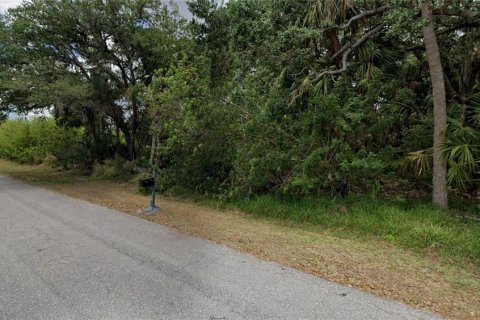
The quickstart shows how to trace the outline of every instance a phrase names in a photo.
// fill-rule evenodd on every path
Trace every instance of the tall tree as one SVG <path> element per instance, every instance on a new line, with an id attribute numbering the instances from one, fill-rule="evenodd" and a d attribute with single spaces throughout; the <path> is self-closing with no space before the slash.
<path id="1" fill-rule="evenodd" d="M 445 85 L 444 74 L 436 32 L 435 33 L 433 10 L 430 0 L 425 0 L 422 9 L 422 16 L 426 22 L 423 28 L 423 38 L 428 62 L 433 93 L 434 134 L 433 135 L 433 178 L 432 182 L 433 188 L 433 192 L 432 196 L 433 204 L 443 207 L 448 207 L 447 185 L 447 165 L 442 150 L 444 146 L 447 123 L 447 107 Z"/>
<path id="2" fill-rule="evenodd" d="M 51 70 L 60 69 L 64 72 L 73 74 L 88 84 L 93 91 L 89 101 L 84 101 L 85 123 L 92 123 L 92 117 L 100 116 L 99 121 L 112 122 L 122 133 L 127 145 L 129 159 L 135 159 L 138 143 L 138 132 L 140 128 L 140 114 L 145 110 L 138 97 L 141 86 L 148 84 L 155 70 L 167 66 L 174 52 L 180 50 L 181 26 L 182 22 L 178 15 L 160 0 L 126 0 L 104 1 L 81 0 L 76 1 L 40 0 L 22 5 L 9 13 L 12 26 L 16 35 L 15 40 L 33 58 L 41 57 L 43 61 L 51 63 Z M 40 82 L 45 77 L 40 70 L 35 70 L 36 77 Z M 58 109 L 60 113 L 71 105 Z M 12 67 L 13 73 L 20 68 Z M 58 103 L 50 102 L 57 108 Z M 33 67 L 28 62 L 26 67 Z"/>
<path id="3" fill-rule="evenodd" d="M 317 0 L 313 2 L 306 21 L 320 30 L 330 44 L 328 63 L 320 70 L 309 74 L 299 87 L 298 93 L 302 94 L 317 83 L 326 77 L 337 76 L 348 77 L 348 72 L 353 61 L 361 60 L 363 48 L 367 46 L 368 42 L 381 33 L 395 33 L 397 42 L 413 45 L 410 49 L 406 48 L 405 53 L 418 49 L 417 40 L 423 40 L 428 62 L 431 85 L 433 89 L 433 125 L 434 129 L 433 138 L 433 190 L 432 199 L 434 204 L 444 207 L 448 207 L 447 186 L 447 163 L 443 155 L 447 123 L 447 103 L 445 82 L 440 49 L 435 28 L 435 17 L 456 17 L 462 20 L 444 21 L 442 32 L 448 34 L 466 27 L 478 27 L 480 23 L 478 19 L 478 4 L 467 2 L 446 1 L 434 7 L 430 0 L 425 0 L 417 6 L 406 5 L 393 1 L 386 1 L 383 5 L 369 4 L 359 1 L 343 1 L 329 6 L 324 0 Z M 415 29 L 418 24 L 423 25 L 422 38 L 416 36 Z M 411 29 L 410 35 L 402 39 L 399 35 L 401 28 L 405 31 Z M 346 43 L 336 44 L 330 39 L 346 39 Z M 417 23 L 412 24 L 410 20 L 404 18 L 417 18 Z"/>

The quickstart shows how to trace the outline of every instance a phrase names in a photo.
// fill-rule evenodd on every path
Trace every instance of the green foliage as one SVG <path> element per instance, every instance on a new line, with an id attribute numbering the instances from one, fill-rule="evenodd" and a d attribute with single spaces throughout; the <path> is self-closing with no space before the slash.
<path id="1" fill-rule="evenodd" d="M 479 147 L 480 141 L 480 132 L 474 127 L 470 127 L 458 120 L 450 118 L 448 123 L 447 138 L 443 149 L 444 157 L 448 164 L 448 169 L 447 176 L 449 185 L 464 191 L 477 185 L 476 176 L 477 176 L 480 163 L 480 151 Z M 417 178 L 427 177 L 431 172 L 432 149 L 430 149 L 411 152 L 406 156 L 404 169 L 414 172 Z"/>
<path id="2" fill-rule="evenodd" d="M 18 119 L 19 120 L 8 120 L 0 125 L 0 157 L 25 163 L 32 163 L 37 164 L 44 163 L 58 165 L 68 168 L 83 166 L 89 162 L 90 154 L 83 141 L 83 130 L 79 129 L 68 129 L 58 126 L 53 119 L 36 118 L 30 121 Z"/>
<path id="3" fill-rule="evenodd" d="M 57 123 L 74 128 L 84 128 L 82 142 L 63 152 L 46 151 L 43 142 L 29 143 L 23 154 L 14 147 L 7 155 L 22 161 L 35 161 L 48 155 L 48 162 L 97 164 L 94 175 L 109 177 L 123 175 L 124 169 L 119 159 L 125 158 L 149 171 L 150 151 L 158 152 L 161 161 L 159 171 L 162 189 L 176 188 L 205 194 L 246 195 L 270 193 L 297 196 L 377 192 L 419 181 L 428 190 L 431 179 L 431 160 L 433 121 L 430 73 L 421 39 L 424 22 L 419 17 L 420 6 L 409 1 L 365 1 L 231 0 L 223 4 L 214 0 L 188 0 L 193 19 L 189 22 L 181 19 L 174 5 L 167 6 L 160 0 L 73 1 L 39 0 L 25 3 L 0 18 L 0 120 L 12 110 L 28 111 L 51 106 Z M 448 179 L 451 189 L 474 195 L 479 186 L 480 72 L 478 6 L 455 0 L 445 6 L 473 14 L 471 18 L 443 15 L 435 18 L 447 82 L 450 122 L 444 151 L 449 166 Z M 362 40 L 366 32 L 379 30 Z M 157 142 L 152 151 L 152 139 Z"/>
<path id="4" fill-rule="evenodd" d="M 465 125 L 459 121 L 451 118 L 448 129 L 448 138 L 444 147 L 445 158 L 449 165 L 448 176 L 448 182 L 464 189 L 467 184 L 471 184 L 471 177 L 475 175 L 479 168 L 480 162 L 480 132 L 473 128 Z"/>
<path id="5" fill-rule="evenodd" d="M 391 3 L 385 16 L 377 15 L 355 21 L 350 28 L 334 29 L 360 12 L 374 8 L 374 4 L 357 1 L 343 1 L 333 5 L 327 1 L 314 1 L 309 4 L 286 0 L 266 2 L 252 0 L 236 0 L 221 8 L 212 1 L 191 1 L 190 7 L 197 18 L 191 24 L 196 46 L 182 58 L 176 69 L 164 69 L 148 90 L 150 96 L 156 95 L 154 121 L 161 121 L 162 155 L 165 161 L 162 171 L 166 187 L 185 186 L 203 192 L 230 191 L 226 194 L 251 194 L 272 193 L 306 195 L 328 192 L 332 194 L 381 190 L 385 179 L 400 180 L 405 172 L 408 179 L 429 181 L 431 170 L 429 152 L 432 142 L 432 122 L 430 86 L 425 58 L 418 50 L 394 50 L 400 42 L 402 48 L 414 47 L 423 25 L 414 9 L 405 2 Z M 392 26 L 385 33 L 362 44 L 350 58 L 348 70 L 336 78 L 313 79 L 318 70 L 339 68 L 340 61 L 332 61 L 330 57 L 339 46 L 354 42 L 361 36 L 354 30 L 370 28 L 383 21 Z M 450 184 L 460 187 L 462 179 L 470 180 L 476 169 L 466 166 L 466 160 L 475 162 L 478 157 L 475 152 L 467 159 L 467 150 L 458 145 L 459 140 L 452 139 L 458 144 L 450 149 Z M 196 110 L 205 110 L 212 122 L 206 122 L 215 135 L 208 140 L 201 115 L 191 112 L 194 105 Z M 209 163 L 221 166 L 221 171 L 207 169 Z M 410 36 L 402 38 L 398 32 L 404 28 Z"/>
<path id="6" fill-rule="evenodd" d="M 92 156 L 99 161 L 114 155 L 109 144 L 115 143 L 115 154 L 134 159 L 144 144 L 145 126 L 140 122 L 145 106 L 136 99 L 141 87 L 150 82 L 155 69 L 168 67 L 175 53 L 183 50 L 189 43 L 185 37 L 184 20 L 179 17 L 174 3 L 167 4 L 159 0 L 131 0 L 101 1 L 84 0 L 74 1 L 40 0 L 33 2 L 26 2 L 9 12 L 5 20 L 0 21 L 0 38 L 5 40 L 0 51 L 0 104 L 5 110 L 13 106 L 20 111 L 27 111 L 53 107 L 53 113 L 60 122 L 76 127 L 84 126 L 89 137 Z M 2 54 L 4 45 L 11 56 Z"/>
<path id="7" fill-rule="evenodd" d="M 282 108 L 277 104 L 283 101 L 269 99 L 266 111 L 262 116 L 252 120 L 246 131 L 246 142 L 240 150 L 237 166 L 239 182 L 244 185 L 245 190 L 256 192 L 272 191 L 284 193 L 307 194 L 325 191 L 346 193 L 350 190 L 367 190 L 380 179 L 386 168 L 386 161 L 392 156 L 389 149 L 381 156 L 377 156 L 383 149 L 368 141 L 370 129 L 379 139 L 383 130 L 389 130 L 382 127 L 366 127 L 369 116 L 360 106 L 366 102 L 356 98 L 348 88 L 340 85 L 328 95 L 319 94 L 311 97 L 307 103 L 307 108 L 303 110 L 295 110 L 289 107 L 284 97 Z M 362 131 L 367 135 L 363 138 L 355 134 Z"/>
<path id="8" fill-rule="evenodd" d="M 211 192 L 219 192 L 227 182 L 234 153 L 232 144 L 235 140 L 235 121 L 228 105 L 214 98 L 207 84 L 209 79 L 201 76 L 208 66 L 205 60 L 201 59 L 192 63 L 182 60 L 165 72 L 161 70 L 157 72 L 157 76 L 152 84 L 146 92 L 146 100 L 149 105 L 153 121 L 154 132 L 160 136 L 159 153 L 162 160 L 164 187 L 173 186 L 179 186 L 202 193 Z"/>
<path id="9" fill-rule="evenodd" d="M 137 169 L 134 161 L 127 161 L 121 158 L 114 158 L 116 159 L 107 160 L 103 163 L 94 165 L 92 173 L 92 177 L 100 179 L 122 179 L 124 180 L 133 177 L 137 173 Z"/>

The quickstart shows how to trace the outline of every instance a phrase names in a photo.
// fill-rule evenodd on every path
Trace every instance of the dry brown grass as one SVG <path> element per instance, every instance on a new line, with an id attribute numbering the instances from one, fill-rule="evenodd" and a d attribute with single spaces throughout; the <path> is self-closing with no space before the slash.
<path id="1" fill-rule="evenodd" d="M 435 312 L 450 318 L 459 319 L 480 319 L 480 279 L 473 266 L 461 266 L 443 261 L 434 257 L 421 255 L 407 251 L 380 241 L 338 238 L 328 230 L 320 232 L 312 232 L 298 226 L 252 218 L 240 212 L 216 210 L 190 202 L 164 198 L 159 198 L 160 213 L 147 217 L 138 212 L 148 204 L 148 197 L 136 193 L 132 186 L 104 181 L 95 181 L 73 177 L 69 183 L 61 174 L 51 171 L 34 169 L 0 161 L 0 170 L 13 176 L 46 186 L 61 193 L 105 206 L 155 222 L 160 223 L 190 234 L 222 244 L 265 260 L 273 261 L 320 276 L 323 278 L 361 289 L 385 297 L 400 301 L 415 307 Z"/>

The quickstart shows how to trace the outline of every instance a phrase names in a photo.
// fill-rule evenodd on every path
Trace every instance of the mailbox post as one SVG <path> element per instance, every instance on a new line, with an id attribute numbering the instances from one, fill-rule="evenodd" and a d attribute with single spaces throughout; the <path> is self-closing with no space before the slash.
<path id="1" fill-rule="evenodd" d="M 142 187 L 146 188 L 150 188 L 151 192 L 151 195 L 150 206 L 142 211 L 147 215 L 154 214 L 160 210 L 160 208 L 156 206 L 155 200 L 156 192 L 156 184 L 157 172 L 157 168 L 159 164 L 159 159 L 157 159 L 157 163 L 153 167 L 152 178 L 148 179 L 144 179 L 140 181 Z"/>

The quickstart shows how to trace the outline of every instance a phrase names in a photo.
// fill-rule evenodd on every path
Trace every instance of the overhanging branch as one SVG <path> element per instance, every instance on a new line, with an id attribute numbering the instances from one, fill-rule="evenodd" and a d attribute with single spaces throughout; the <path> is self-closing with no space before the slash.
<path id="1" fill-rule="evenodd" d="M 335 27 L 333 28 L 341 29 L 345 29 L 351 26 L 354 22 L 364 18 L 383 13 L 384 12 L 390 7 L 386 5 L 377 8 L 366 11 L 363 12 L 349 19 L 349 21 L 345 24 L 341 26 Z"/>
<path id="2" fill-rule="evenodd" d="M 316 82 L 317 81 L 326 75 L 334 75 L 342 73 L 347 71 L 348 65 L 348 58 L 351 52 L 355 50 L 359 47 L 370 38 L 382 30 L 385 25 L 383 22 L 366 33 L 359 39 L 353 44 L 349 44 L 345 46 L 331 58 L 333 59 L 343 53 L 342 64 L 342 68 L 334 70 L 328 70 L 321 73 L 314 78 L 312 82 Z"/>
<path id="3" fill-rule="evenodd" d="M 474 13 L 468 10 L 444 8 L 433 9 L 433 15 L 452 16 L 454 16 L 466 18 L 471 18 L 479 15 L 478 11 Z"/>
<path id="4" fill-rule="evenodd" d="M 463 23 L 449 27 L 445 28 L 439 29 L 437 33 L 438 36 L 451 33 L 452 32 L 454 32 L 458 30 L 469 28 L 480 28 L 480 20 L 472 21 L 471 21 L 468 20 Z"/>

